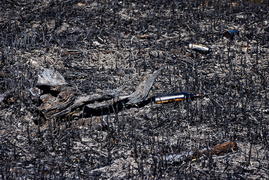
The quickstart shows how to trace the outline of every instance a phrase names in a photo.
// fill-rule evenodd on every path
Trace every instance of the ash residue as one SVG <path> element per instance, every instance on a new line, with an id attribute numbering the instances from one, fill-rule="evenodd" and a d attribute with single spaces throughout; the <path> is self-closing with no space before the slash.
<path id="1" fill-rule="evenodd" d="M 0 5 L 0 106 L 0 175 L 2 179 L 32 178 L 49 179 L 114 179 L 146 178 L 167 179 L 187 179 L 191 178 L 204 179 L 248 179 L 267 179 L 269 175 L 269 133 L 268 112 L 269 106 L 268 94 L 269 68 L 269 33 L 268 2 L 256 3 L 249 1 L 196 1 L 177 2 L 169 1 L 146 1 L 140 2 L 118 1 L 102 1 L 96 2 L 85 0 L 80 1 L 44 0 L 16 1 L 4 0 Z M 76 112 L 62 119 L 51 119 L 41 128 L 34 123 L 42 117 L 36 109 L 40 104 L 39 100 L 32 97 L 29 90 L 36 87 L 39 72 L 45 68 L 54 68 L 63 76 L 67 84 L 75 89 L 78 94 L 90 94 L 105 90 L 112 90 L 126 84 L 126 95 L 135 91 L 140 82 L 164 65 L 168 65 L 158 77 L 148 96 L 183 91 L 202 94 L 203 98 L 193 101 L 185 101 L 162 105 L 150 103 L 146 106 L 124 109 L 120 112 L 85 118 L 75 116 Z M 221 155 L 200 158 L 195 161 L 187 161 L 180 164 L 169 164 L 160 157 L 167 155 L 178 154 L 197 149 L 209 148 L 228 141 L 236 141 L 238 150 Z M 210 47 L 211 53 L 203 54 L 188 48 L 189 43 Z M 225 32 L 234 29 L 240 32 L 231 38 L 223 37 Z"/>

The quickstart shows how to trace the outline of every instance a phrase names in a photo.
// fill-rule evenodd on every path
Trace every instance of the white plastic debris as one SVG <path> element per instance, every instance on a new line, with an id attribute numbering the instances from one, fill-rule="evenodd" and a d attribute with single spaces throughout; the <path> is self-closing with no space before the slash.
<path id="1" fill-rule="evenodd" d="M 43 72 L 38 75 L 38 80 L 37 85 L 40 86 L 44 85 L 49 86 L 56 86 L 65 85 L 67 84 L 63 76 L 58 72 L 53 69 L 44 69 Z"/>
<path id="2" fill-rule="evenodd" d="M 201 45 L 193 44 L 190 43 L 188 46 L 188 48 L 195 51 L 203 54 L 207 54 L 211 52 L 211 48 L 206 46 Z"/>

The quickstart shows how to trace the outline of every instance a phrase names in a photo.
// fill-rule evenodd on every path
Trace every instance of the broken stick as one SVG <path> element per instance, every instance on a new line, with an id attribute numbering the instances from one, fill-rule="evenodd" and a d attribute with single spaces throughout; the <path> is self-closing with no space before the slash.
<path id="1" fill-rule="evenodd" d="M 174 154 L 166 156 L 162 156 L 162 159 L 167 162 L 167 164 L 181 163 L 184 161 L 189 161 L 200 158 L 205 156 L 208 157 L 215 155 L 221 155 L 238 149 L 237 144 L 234 142 L 228 142 L 221 144 L 217 145 L 212 148 L 208 149 L 197 150 L 186 152 L 185 152 L 178 154 Z"/>

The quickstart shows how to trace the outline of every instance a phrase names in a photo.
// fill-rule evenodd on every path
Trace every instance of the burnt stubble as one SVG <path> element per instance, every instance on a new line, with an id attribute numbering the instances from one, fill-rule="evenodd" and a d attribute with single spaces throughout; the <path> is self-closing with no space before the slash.
<path id="1" fill-rule="evenodd" d="M 269 179 L 269 173 L 269 113 L 269 83 L 269 20 L 268 16 L 269 8 L 267 1 L 227 0 L 223 1 L 211 0 L 206 1 L 194 0 L 184 2 L 166 1 L 95 1 L 30 0 L 14 1 L 4 0 L 0 5 L 0 140 L 0 179 L 140 179 Z M 126 84 L 125 95 L 132 93 L 146 77 L 158 69 L 165 66 L 157 78 L 148 96 L 179 92 L 199 93 L 201 98 L 190 101 L 182 101 L 165 104 L 156 104 L 152 102 L 127 108 L 123 104 L 119 111 L 115 105 L 110 111 L 100 110 L 99 114 L 77 115 L 75 111 L 61 118 L 45 119 L 37 109 L 40 104 L 38 97 L 34 97 L 29 90 L 36 87 L 38 73 L 44 68 L 53 68 L 63 75 L 68 85 L 73 87 L 78 94 L 91 94 L 106 90 L 112 90 Z M 197 152 L 208 152 L 199 156 L 184 159 L 180 162 L 167 162 L 165 156 L 183 154 L 190 151 Z M 237 148 L 224 151 L 220 154 L 214 154 L 209 149 L 227 142 L 235 142 Z M 210 52 L 203 53 L 188 48 L 188 44 L 198 44 L 205 47 L 210 47 Z M 229 30 L 238 30 L 235 35 L 224 35 Z"/>

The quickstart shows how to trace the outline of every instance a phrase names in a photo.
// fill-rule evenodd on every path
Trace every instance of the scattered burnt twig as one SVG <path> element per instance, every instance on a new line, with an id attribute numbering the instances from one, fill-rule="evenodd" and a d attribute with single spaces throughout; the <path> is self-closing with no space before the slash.
<path id="1" fill-rule="evenodd" d="M 10 96 L 14 91 L 14 89 L 10 89 L 12 90 L 9 90 L 4 93 L 0 95 L 0 103 Z"/>

